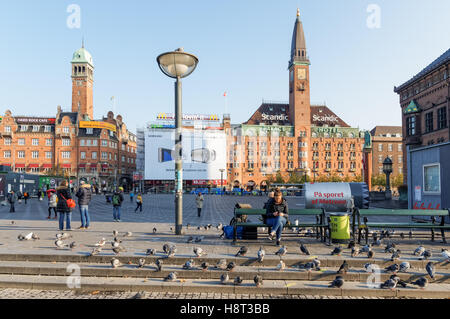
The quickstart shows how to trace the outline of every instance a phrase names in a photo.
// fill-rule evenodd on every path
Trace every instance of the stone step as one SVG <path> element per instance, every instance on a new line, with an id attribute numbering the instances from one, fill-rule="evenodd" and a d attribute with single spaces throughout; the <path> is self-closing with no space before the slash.
<path id="1" fill-rule="evenodd" d="M 210 255 L 198 258 L 193 255 L 183 255 L 172 257 L 168 259 L 163 254 L 158 254 L 154 256 L 147 256 L 143 253 L 124 253 L 117 256 L 109 249 L 106 249 L 99 254 L 90 257 L 87 252 L 73 254 L 69 251 L 60 251 L 56 254 L 0 254 L 0 261 L 62 262 L 83 263 L 105 263 L 109 264 L 112 258 L 116 257 L 124 264 L 130 263 L 137 264 L 140 258 L 144 258 L 147 264 L 154 263 L 159 257 L 165 264 L 169 259 L 171 264 L 176 265 L 182 265 L 191 258 L 199 265 L 204 261 L 214 266 L 220 259 L 224 259 L 228 262 L 234 261 L 239 266 L 269 266 L 273 267 L 279 264 L 280 258 L 274 255 L 267 256 L 261 265 L 254 256 L 237 257 L 229 254 L 225 255 Z M 450 270 L 450 262 L 438 257 L 434 257 L 428 260 L 420 260 L 411 256 L 399 259 L 394 262 L 389 259 L 384 259 L 378 258 L 370 259 L 361 257 L 349 258 L 340 256 L 323 258 L 322 256 L 318 256 L 321 262 L 321 267 L 339 267 L 345 259 L 351 268 L 363 268 L 366 263 L 370 263 L 378 265 L 382 269 L 395 263 L 399 264 L 404 261 L 408 261 L 413 269 L 425 269 L 427 263 L 431 261 L 435 263 L 435 269 Z M 316 256 L 291 256 L 282 257 L 287 267 L 297 266 L 312 260 Z"/>
<path id="2" fill-rule="evenodd" d="M 0 288 L 36 289 L 41 290 L 67 290 L 72 289 L 85 292 L 104 291 L 141 291 L 191 293 L 219 293 L 252 294 L 297 295 L 332 296 L 365 297 L 401 297 L 424 298 L 450 298 L 450 284 L 429 284 L 425 290 L 414 287 L 400 288 L 395 290 L 374 288 L 360 282 L 346 282 L 342 288 L 328 288 L 329 281 L 317 281 L 313 282 L 288 280 L 265 280 L 262 286 L 256 287 L 252 281 L 246 280 L 240 285 L 236 286 L 231 283 L 222 286 L 217 280 L 199 279 L 178 279 L 173 282 L 168 282 L 158 278 L 118 278 L 96 277 L 82 277 L 79 282 L 80 286 L 74 286 L 78 283 L 72 277 L 52 276 L 37 276 L 7 275 L 1 274 L 0 279 Z"/>
<path id="3" fill-rule="evenodd" d="M 143 268 L 139 268 L 134 264 L 124 264 L 114 269 L 110 265 L 104 264 L 79 263 L 81 277 L 88 277 L 160 278 L 166 277 L 171 272 L 177 272 L 179 278 L 188 279 L 219 279 L 222 274 L 228 272 L 231 277 L 241 276 L 243 279 L 250 280 L 258 273 L 265 279 L 270 280 L 325 281 L 331 281 L 336 277 L 338 268 L 322 268 L 321 271 L 313 271 L 309 272 L 303 269 L 293 268 L 288 268 L 282 271 L 278 271 L 273 267 L 258 267 L 238 266 L 231 272 L 210 267 L 207 271 L 202 271 L 198 266 L 191 270 L 185 270 L 178 265 L 163 265 L 163 271 L 157 272 L 154 264 L 146 264 Z M 53 263 L 37 262 L 0 261 L 0 274 L 27 275 L 56 276 L 67 276 L 71 273 L 67 271 L 69 265 L 74 265 L 71 263 L 57 262 Z M 430 282 L 441 283 L 450 283 L 450 273 L 437 271 L 433 280 L 429 277 L 424 269 L 415 269 L 407 273 L 398 273 L 399 277 L 406 282 L 410 282 L 422 276 L 427 276 Z M 373 275 L 360 269 L 351 269 L 345 274 L 340 274 L 347 281 L 367 282 L 369 278 L 376 278 L 376 280 L 385 282 L 392 274 L 382 271 L 378 274 Z"/>

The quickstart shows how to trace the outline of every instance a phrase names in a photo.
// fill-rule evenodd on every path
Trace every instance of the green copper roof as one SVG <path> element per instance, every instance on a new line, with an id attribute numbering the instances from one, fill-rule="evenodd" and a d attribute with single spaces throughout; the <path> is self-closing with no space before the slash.
<path id="1" fill-rule="evenodd" d="M 79 49 L 73 54 L 73 58 L 71 62 L 72 63 L 88 63 L 92 66 L 94 66 L 93 64 L 93 60 L 91 54 L 83 47 Z"/>
<path id="2" fill-rule="evenodd" d="M 404 114 L 414 113 L 419 112 L 421 111 L 420 107 L 416 104 L 414 100 L 412 100 L 410 104 L 408 106 L 404 111 Z"/>

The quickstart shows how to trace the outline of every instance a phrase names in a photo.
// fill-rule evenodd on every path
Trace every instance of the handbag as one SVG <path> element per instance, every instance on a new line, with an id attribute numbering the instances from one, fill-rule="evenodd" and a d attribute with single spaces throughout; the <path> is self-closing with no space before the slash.
<path id="1" fill-rule="evenodd" d="M 61 193 L 61 197 L 62 196 L 64 200 L 66 200 L 66 201 L 68 208 L 72 208 L 71 209 L 76 207 L 76 204 L 74 200 L 73 199 L 65 199 L 65 198 Z"/>

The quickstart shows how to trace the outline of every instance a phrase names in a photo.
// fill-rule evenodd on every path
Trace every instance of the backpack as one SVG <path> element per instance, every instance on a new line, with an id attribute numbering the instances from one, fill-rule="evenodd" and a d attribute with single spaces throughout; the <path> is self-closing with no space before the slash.
<path id="1" fill-rule="evenodd" d="M 114 194 L 112 198 L 112 204 L 116 206 L 119 205 L 120 205 L 120 199 L 119 195 L 115 194 Z"/>

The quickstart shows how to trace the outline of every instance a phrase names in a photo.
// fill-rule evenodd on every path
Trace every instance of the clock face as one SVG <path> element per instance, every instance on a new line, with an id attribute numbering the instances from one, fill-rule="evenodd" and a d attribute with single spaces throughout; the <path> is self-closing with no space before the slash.
<path id="1" fill-rule="evenodd" d="M 301 80 L 305 80 L 306 78 L 306 69 L 298 69 L 298 79 Z"/>

